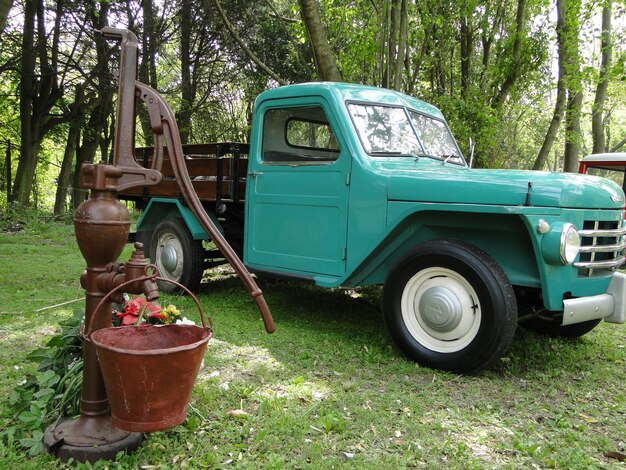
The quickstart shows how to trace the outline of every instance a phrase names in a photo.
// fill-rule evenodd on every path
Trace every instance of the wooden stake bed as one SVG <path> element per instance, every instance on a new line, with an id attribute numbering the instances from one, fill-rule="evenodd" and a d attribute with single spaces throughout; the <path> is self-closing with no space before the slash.
<path id="1" fill-rule="evenodd" d="M 245 186 L 248 163 L 249 144 L 228 142 L 220 143 L 183 145 L 186 166 L 192 181 L 193 186 L 201 201 L 219 204 L 226 202 L 234 203 L 243 202 L 245 197 Z M 153 186 L 132 188 L 118 193 L 119 199 L 141 202 L 153 197 L 163 197 L 182 198 L 182 194 L 175 178 L 166 147 L 162 167 L 163 180 L 160 184 Z M 150 168 L 154 148 L 135 148 L 135 158 L 137 162 L 146 168 Z"/>

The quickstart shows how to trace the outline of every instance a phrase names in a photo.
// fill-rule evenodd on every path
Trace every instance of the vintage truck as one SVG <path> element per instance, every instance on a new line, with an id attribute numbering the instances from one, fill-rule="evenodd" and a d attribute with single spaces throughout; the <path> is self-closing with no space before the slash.
<path id="1" fill-rule="evenodd" d="M 366 86 L 332 83 L 310 83 L 285 86 L 263 92 L 256 100 L 249 144 L 231 143 L 184 146 L 186 167 L 207 213 L 253 273 L 310 282 L 323 287 L 383 285 L 383 319 L 393 342 L 403 354 L 425 366 L 467 373 L 483 369 L 506 353 L 518 323 L 549 335 L 580 336 L 590 331 L 602 320 L 618 324 L 626 321 L 626 276 L 615 270 L 622 264 L 625 241 L 623 189 L 607 179 L 584 175 L 527 171 L 472 169 L 465 160 L 441 112 L 434 106 L 400 93 Z M 135 233 L 162 274 L 197 289 L 205 269 L 224 260 L 212 249 L 209 238 L 184 202 L 165 156 L 162 184 L 120 193 L 121 199 L 134 200 L 143 211 Z M 138 149 L 135 159 L 149 166 L 151 149 Z"/>

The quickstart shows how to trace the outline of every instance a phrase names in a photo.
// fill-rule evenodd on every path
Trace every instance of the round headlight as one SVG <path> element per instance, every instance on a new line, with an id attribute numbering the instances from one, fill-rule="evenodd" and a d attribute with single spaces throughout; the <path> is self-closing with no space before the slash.
<path id="1" fill-rule="evenodd" d="M 563 227 L 560 240 L 560 258 L 562 263 L 566 265 L 573 263 L 579 252 L 581 244 L 580 237 L 574 225 L 570 223 L 566 223 Z"/>

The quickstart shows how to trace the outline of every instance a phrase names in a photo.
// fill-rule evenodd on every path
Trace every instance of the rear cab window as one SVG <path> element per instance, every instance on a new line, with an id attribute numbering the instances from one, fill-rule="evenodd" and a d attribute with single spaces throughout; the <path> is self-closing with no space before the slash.
<path id="1" fill-rule="evenodd" d="M 264 113 L 262 159 L 264 163 L 271 164 L 309 165 L 333 163 L 339 157 L 340 149 L 334 132 L 322 107 L 316 105 L 310 106 L 269 109 Z"/>

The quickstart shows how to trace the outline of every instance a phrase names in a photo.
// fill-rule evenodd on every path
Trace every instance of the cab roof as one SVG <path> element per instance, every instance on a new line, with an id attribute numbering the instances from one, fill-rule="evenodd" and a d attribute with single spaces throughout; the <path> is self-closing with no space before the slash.
<path id="1" fill-rule="evenodd" d="M 255 102 L 257 106 L 262 102 L 275 99 L 281 99 L 298 98 L 306 96 L 323 96 L 330 101 L 336 104 L 340 103 L 351 102 L 381 104 L 396 106 L 403 106 L 440 119 L 444 119 L 443 115 L 438 108 L 414 97 L 392 90 L 363 85 L 333 82 L 309 82 L 282 86 L 268 90 L 260 94 Z"/>

